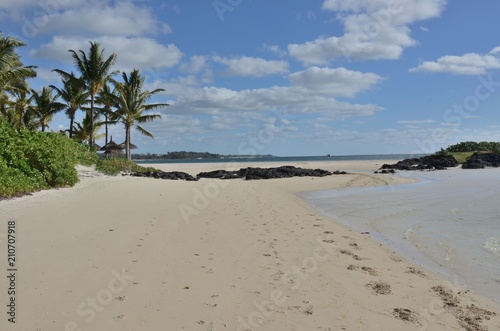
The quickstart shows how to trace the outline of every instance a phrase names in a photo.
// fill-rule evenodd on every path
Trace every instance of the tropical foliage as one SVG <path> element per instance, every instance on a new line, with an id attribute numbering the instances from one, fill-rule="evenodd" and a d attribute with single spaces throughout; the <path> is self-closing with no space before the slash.
<path id="1" fill-rule="evenodd" d="M 453 153 L 460 152 L 500 152 L 500 142 L 489 142 L 483 141 L 481 142 L 467 141 L 465 142 L 461 142 L 457 144 L 449 146 L 443 152 Z"/>
<path id="2" fill-rule="evenodd" d="M 122 158 L 112 158 L 110 159 L 101 159 L 97 162 L 96 169 L 97 170 L 106 174 L 115 175 L 125 171 L 137 172 L 142 171 L 160 172 L 162 171 L 151 167 L 143 167 L 138 165 L 134 162 L 130 160 Z"/>
<path id="3" fill-rule="evenodd" d="M 74 185 L 78 180 L 75 164 L 91 165 L 97 162 L 97 155 L 87 146 L 77 142 L 57 133 L 44 133 L 23 128 L 15 129 L 6 121 L 0 119 L 0 198 L 4 198 L 48 188 Z"/>
<path id="4" fill-rule="evenodd" d="M 27 45 L 15 38 L 2 36 L 0 31 L 0 118 L 6 120 L 12 127 L 19 128 L 39 129 L 43 132 L 48 128 L 53 117 L 58 112 L 64 110 L 69 120 L 68 133 L 69 137 L 93 146 L 98 138 L 105 137 L 105 144 L 108 144 L 109 126 L 119 122 L 125 126 L 127 156 L 130 160 L 130 132 L 132 127 L 136 127 L 139 132 L 153 138 L 153 134 L 140 125 L 161 116 L 157 114 L 148 114 L 148 111 L 169 105 L 164 103 L 152 104 L 147 103 L 153 95 L 164 90 L 144 91 L 144 79 L 137 69 L 129 75 L 122 73 L 123 82 L 119 82 L 112 78 L 119 72 L 112 70 L 118 56 L 114 53 L 107 56 L 98 42 L 90 42 L 90 47 L 88 51 L 69 49 L 77 74 L 57 69 L 52 70 L 61 76 L 62 87 L 51 85 L 38 91 L 30 88 L 27 79 L 35 76 L 34 66 L 23 66 L 16 49 Z M 78 111 L 83 111 L 83 119 L 77 123 Z M 105 132 L 101 133 L 103 127 Z"/>
<path id="5" fill-rule="evenodd" d="M 45 128 L 49 126 L 49 122 L 53 119 L 54 114 L 64 109 L 65 105 L 56 101 L 58 96 L 53 94 L 53 89 L 49 87 L 45 87 L 39 92 L 32 89 L 32 104 L 30 107 L 31 110 L 39 120 L 39 124 L 41 127 L 41 131 L 45 133 Z"/>
<path id="6" fill-rule="evenodd" d="M 63 75 L 62 78 L 63 87 L 61 88 L 51 85 L 50 87 L 54 89 L 65 104 L 65 112 L 70 120 L 69 128 L 68 130 L 69 134 L 69 138 L 73 138 L 73 128 L 74 124 L 75 116 L 78 110 L 88 103 L 89 92 L 85 90 L 85 86 L 77 80 L 73 79 L 70 77 Z M 73 76 L 73 72 L 69 76 Z"/>
<path id="7" fill-rule="evenodd" d="M 144 79 L 137 69 L 129 75 L 123 72 L 123 82 L 118 82 L 112 78 L 119 73 L 113 70 L 117 54 L 106 55 L 98 42 L 90 42 L 89 52 L 69 50 L 77 73 L 54 69 L 61 77 L 62 86 L 51 85 L 37 90 L 30 88 L 29 79 L 36 76 L 36 67 L 23 65 L 17 49 L 27 45 L 15 37 L 4 37 L 0 31 L 0 198 L 12 196 L 50 187 L 73 185 L 78 180 L 74 167 L 76 163 L 97 163 L 98 156 L 92 147 L 97 139 L 105 136 L 108 143 L 108 126 L 119 122 L 125 126 L 127 155 L 130 159 L 130 129 L 135 126 L 145 136 L 154 137 L 141 124 L 160 117 L 159 113 L 151 115 L 148 111 L 169 105 L 164 103 L 150 104 L 149 99 L 155 94 L 164 90 L 144 91 Z M 145 170 L 129 160 L 105 160 L 99 163 L 99 167 L 111 173 L 123 170 Z M 69 126 L 67 130 L 62 130 L 58 133 L 46 132 L 54 115 L 63 110 L 69 119 Z"/>
<path id="8" fill-rule="evenodd" d="M 114 81 L 115 88 L 117 92 L 117 109 L 113 115 L 114 119 L 123 124 L 125 128 L 126 138 L 126 153 L 127 159 L 131 160 L 130 149 L 130 134 L 131 128 L 135 125 L 136 129 L 143 135 L 153 138 L 152 134 L 139 125 L 140 124 L 162 117 L 158 114 L 145 114 L 148 111 L 168 106 L 170 105 L 164 103 L 148 104 L 148 100 L 155 94 L 165 89 L 156 89 L 152 91 L 143 91 L 145 77 L 142 78 L 138 70 L 133 70 L 130 75 L 122 73 L 123 82 L 118 82 Z"/>
<path id="9" fill-rule="evenodd" d="M 89 113 L 90 123 L 89 131 L 90 135 L 89 144 L 91 147 L 94 143 L 93 131 L 94 133 L 94 123 L 95 101 L 96 95 L 101 92 L 103 87 L 111 78 L 116 72 L 111 71 L 112 67 L 116 61 L 117 56 L 114 52 L 106 59 L 104 55 L 104 50 L 100 48 L 100 44 L 96 42 L 90 42 L 90 49 L 88 54 L 81 50 L 78 53 L 73 50 L 68 50 L 72 55 L 76 69 L 81 75 L 78 79 L 83 83 L 90 96 L 90 115 Z M 74 79 L 74 76 L 56 68 L 55 71 L 68 79 Z"/>
<path id="10" fill-rule="evenodd" d="M 12 86 L 15 83 L 36 76 L 36 74 L 32 66 L 24 66 L 20 60 L 20 56 L 17 54 L 16 49 L 27 45 L 15 37 L 4 37 L 0 31 L 0 92 Z"/>

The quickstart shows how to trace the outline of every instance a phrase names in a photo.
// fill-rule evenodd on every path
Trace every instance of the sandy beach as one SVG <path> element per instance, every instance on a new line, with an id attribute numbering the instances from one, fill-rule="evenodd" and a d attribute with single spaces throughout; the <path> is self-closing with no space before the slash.
<path id="1" fill-rule="evenodd" d="M 42 192 L 16 199 L 0 201 L 0 250 L 3 274 L 0 281 L 0 296 L 3 309 L 0 330 L 208 330 L 317 331 L 350 330 L 500 330 L 500 306 L 475 292 L 408 261 L 390 248 L 317 212 L 296 194 L 314 190 L 404 183 L 407 179 L 385 174 L 373 174 L 385 161 L 296 162 L 295 166 L 350 171 L 348 175 L 337 175 L 320 178 L 306 177 L 257 181 L 204 179 L 194 182 L 159 180 L 144 178 L 100 176 L 80 166 L 81 180 L 75 187 Z M 7 233 L 9 224 L 14 226 L 16 235 L 15 324 L 9 322 L 7 291 L 11 282 L 7 268 Z M 165 171 L 183 171 L 191 174 L 218 169 L 232 170 L 247 166 L 277 167 L 281 164 L 207 164 L 153 164 Z"/>

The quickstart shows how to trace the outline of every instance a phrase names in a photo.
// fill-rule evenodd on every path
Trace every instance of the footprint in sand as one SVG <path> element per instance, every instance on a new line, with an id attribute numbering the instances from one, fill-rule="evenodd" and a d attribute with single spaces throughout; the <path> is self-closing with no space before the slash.
<path id="1" fill-rule="evenodd" d="M 354 249 L 358 249 L 359 251 L 360 248 L 358 244 L 356 243 L 351 243 L 348 245 L 354 248 Z"/>
<path id="2" fill-rule="evenodd" d="M 305 314 L 308 315 L 313 315 L 314 311 L 314 307 L 311 305 L 309 305 L 304 311 Z"/>
<path id="3" fill-rule="evenodd" d="M 345 250 L 343 249 L 339 251 L 341 252 L 339 253 L 351 256 L 352 258 L 359 261 L 360 260 L 365 260 L 365 258 L 359 257 L 360 256 L 354 254 L 348 250 Z"/>
<path id="4" fill-rule="evenodd" d="M 409 266 L 406 272 L 407 273 L 415 274 L 421 277 L 425 278 L 428 276 L 425 273 L 420 270 L 417 269 L 417 268 L 410 266 Z"/>
<path id="5" fill-rule="evenodd" d="M 414 324 L 418 323 L 418 320 L 415 312 L 414 312 L 410 309 L 399 308 L 395 308 L 393 311 L 393 315 L 397 318 L 411 323 Z"/>
<path id="6" fill-rule="evenodd" d="M 378 275 L 375 269 L 368 267 L 362 267 L 355 265 L 350 265 L 346 268 L 349 270 L 356 270 L 360 269 L 365 272 L 366 272 L 372 276 L 376 276 Z"/>
<path id="7" fill-rule="evenodd" d="M 387 295 L 392 293 L 391 288 L 391 287 L 389 284 L 382 281 L 378 281 L 380 282 L 372 282 L 366 285 L 367 287 L 371 287 L 372 289 L 376 294 Z"/>

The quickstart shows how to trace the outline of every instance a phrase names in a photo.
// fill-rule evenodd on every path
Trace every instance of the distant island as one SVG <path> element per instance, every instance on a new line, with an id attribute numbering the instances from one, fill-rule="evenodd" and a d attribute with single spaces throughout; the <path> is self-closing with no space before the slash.
<path id="1" fill-rule="evenodd" d="M 168 160 L 191 159 L 213 159 L 236 158 L 271 158 L 275 156 L 269 154 L 261 155 L 234 155 L 216 154 L 207 152 L 177 151 L 173 151 L 166 154 L 147 153 L 145 154 L 132 154 L 132 159 L 139 160 L 155 160 L 159 159 Z"/>

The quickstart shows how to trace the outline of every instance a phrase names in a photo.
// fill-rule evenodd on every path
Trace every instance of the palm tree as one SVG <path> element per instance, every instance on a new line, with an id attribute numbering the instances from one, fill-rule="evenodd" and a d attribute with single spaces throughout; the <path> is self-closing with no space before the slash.
<path id="1" fill-rule="evenodd" d="M 36 76 L 36 72 L 33 70 L 34 66 L 24 66 L 20 60 L 20 56 L 16 53 L 16 49 L 27 45 L 15 37 L 3 37 L 0 32 L 0 92 L 4 90 L 15 82 L 24 80 L 28 78 Z"/>
<path id="2" fill-rule="evenodd" d="M 26 81 L 18 80 L 10 85 L 7 90 L 8 94 L 9 94 L 13 97 L 13 101 L 11 98 L 7 103 L 12 114 L 13 120 L 12 125 L 17 128 L 21 128 L 23 126 L 28 126 L 29 123 L 25 123 L 26 113 L 30 111 L 29 107 L 30 105 L 30 95 L 31 91 L 27 82 Z"/>
<path id="3" fill-rule="evenodd" d="M 73 138 L 73 131 L 74 121 L 76 113 L 82 106 L 88 102 L 89 92 L 85 90 L 85 86 L 81 84 L 74 78 L 73 73 L 71 73 L 72 78 L 62 76 L 63 87 L 61 89 L 56 87 L 52 85 L 50 87 L 54 89 L 59 97 L 65 102 L 66 106 L 66 115 L 70 118 L 69 134 L 69 138 Z"/>
<path id="4" fill-rule="evenodd" d="M 90 42 L 90 49 L 88 55 L 80 49 L 79 54 L 73 50 L 69 50 L 72 54 L 75 66 L 77 70 L 81 75 L 80 79 L 84 83 L 87 90 L 89 91 L 91 99 L 90 104 L 90 113 L 89 117 L 90 123 L 90 134 L 89 145 L 92 146 L 95 138 L 93 137 L 94 129 L 94 113 L 95 97 L 110 78 L 110 77 L 117 72 L 111 72 L 112 67 L 116 61 L 117 56 L 114 52 L 106 60 L 104 57 L 104 48 L 102 51 L 98 42 Z M 64 76 L 70 76 L 69 74 L 56 68 L 55 71 Z"/>
<path id="5" fill-rule="evenodd" d="M 90 120 L 89 113 L 87 112 L 81 123 L 75 122 L 73 129 L 74 135 L 73 133 L 73 138 L 79 141 L 84 143 L 88 143 L 91 138 L 96 139 L 102 138 L 103 134 L 97 134 L 98 129 L 105 123 L 99 120 L 96 115 L 93 122 L 93 129 L 94 131 L 91 136 L 90 129 Z"/>
<path id="6" fill-rule="evenodd" d="M 99 109 L 99 113 L 104 115 L 105 119 L 104 123 L 105 127 L 105 146 L 108 142 L 108 124 L 114 124 L 117 122 L 111 120 L 113 113 L 112 107 L 115 107 L 117 103 L 117 97 L 115 89 L 111 90 L 109 84 L 105 84 L 96 98 L 96 103 L 101 104 L 103 107 Z"/>
<path id="7" fill-rule="evenodd" d="M 170 105 L 165 103 L 149 104 L 146 103 L 153 95 L 165 89 L 156 89 L 152 91 L 142 91 L 145 79 L 146 78 L 141 76 L 138 70 L 134 69 L 128 77 L 125 72 L 122 74 L 123 82 L 114 82 L 118 97 L 117 99 L 118 103 L 117 109 L 114 114 L 114 118 L 125 125 L 126 141 L 126 157 L 131 160 L 130 149 L 130 130 L 132 126 L 136 125 L 137 130 L 142 134 L 149 137 L 154 138 L 152 134 L 139 125 L 157 118 L 161 118 L 161 114 L 143 114 L 147 111 Z"/>
<path id="8" fill-rule="evenodd" d="M 33 103 L 30 107 L 35 114 L 39 122 L 39 124 L 42 128 L 42 132 L 45 132 L 45 128 L 48 127 L 49 122 L 51 121 L 54 114 L 61 110 L 65 108 L 65 105 L 56 101 L 58 96 L 52 94 L 53 89 L 49 87 L 43 87 L 42 91 L 38 92 L 32 89 L 32 95 L 31 99 Z"/>

